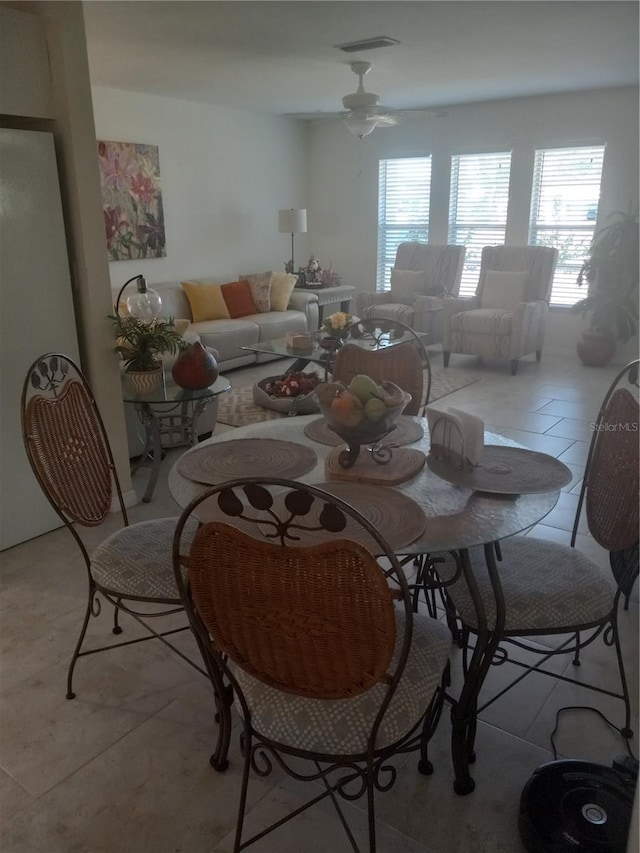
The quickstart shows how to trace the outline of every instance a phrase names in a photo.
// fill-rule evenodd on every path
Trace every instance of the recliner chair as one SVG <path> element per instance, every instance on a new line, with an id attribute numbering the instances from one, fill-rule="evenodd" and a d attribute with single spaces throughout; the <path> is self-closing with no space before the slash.
<path id="1" fill-rule="evenodd" d="M 538 246 L 500 246 L 485 246 L 482 251 L 478 286 L 474 296 L 465 298 L 445 298 L 442 314 L 442 340 L 444 367 L 448 366 L 451 352 L 510 359 L 512 375 L 516 375 L 519 357 L 535 351 L 538 362 L 541 358 L 554 273 L 558 255 L 557 248 Z"/>
<path id="2" fill-rule="evenodd" d="M 357 294 L 356 301 L 358 314 L 361 319 L 391 319 L 405 323 L 417 332 L 428 334 L 427 345 L 439 342 L 441 338 L 441 317 L 444 295 L 457 296 L 459 290 L 465 255 L 465 247 L 456 245 L 434 245 L 417 242 L 405 242 L 398 245 L 394 267 L 391 274 L 391 290 L 382 292 Z"/>

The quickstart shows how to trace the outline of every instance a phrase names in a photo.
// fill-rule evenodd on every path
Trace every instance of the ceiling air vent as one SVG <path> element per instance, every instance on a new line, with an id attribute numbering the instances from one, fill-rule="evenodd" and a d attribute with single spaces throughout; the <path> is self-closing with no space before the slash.
<path id="1" fill-rule="evenodd" d="M 336 48 L 348 53 L 360 52 L 393 45 L 401 43 L 398 40 L 384 36 L 380 36 L 359 41 L 333 46 Z"/>

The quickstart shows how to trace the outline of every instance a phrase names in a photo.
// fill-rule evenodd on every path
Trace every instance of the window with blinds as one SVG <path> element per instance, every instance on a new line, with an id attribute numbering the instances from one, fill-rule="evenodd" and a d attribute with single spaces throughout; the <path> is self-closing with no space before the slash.
<path id="1" fill-rule="evenodd" d="M 475 293 L 478 282 L 482 247 L 505 243 L 511 160 L 511 152 L 460 155 L 452 156 L 450 196 L 448 242 L 466 246 L 465 261 L 459 294 L 467 297 Z"/>
<path id="2" fill-rule="evenodd" d="M 398 245 L 406 241 L 427 242 L 428 238 L 431 175 L 431 156 L 426 157 L 379 160 L 378 226 L 377 273 L 377 290 L 381 291 L 390 289 L 390 276 Z"/>
<path id="3" fill-rule="evenodd" d="M 551 305 L 570 306 L 587 294 L 576 283 L 580 268 L 588 253 L 589 245 L 594 233 L 599 202 L 604 150 L 604 145 L 536 150 L 533 181 L 529 234 L 529 243 L 559 248 L 559 255 L 554 278 L 551 300 Z"/>

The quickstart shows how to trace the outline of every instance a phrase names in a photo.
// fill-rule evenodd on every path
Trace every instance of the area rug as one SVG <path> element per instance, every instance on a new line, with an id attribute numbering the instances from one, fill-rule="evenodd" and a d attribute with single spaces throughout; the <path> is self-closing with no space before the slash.
<path id="1" fill-rule="evenodd" d="M 232 426 L 242 426 L 263 421 L 287 417 L 285 413 L 278 412 L 255 405 L 253 401 L 253 385 L 247 385 L 236 387 L 232 387 L 231 391 L 218 397 L 218 409 L 217 422 Z M 451 373 L 434 373 L 432 377 L 431 403 L 478 381 L 481 378 L 468 375 Z"/>

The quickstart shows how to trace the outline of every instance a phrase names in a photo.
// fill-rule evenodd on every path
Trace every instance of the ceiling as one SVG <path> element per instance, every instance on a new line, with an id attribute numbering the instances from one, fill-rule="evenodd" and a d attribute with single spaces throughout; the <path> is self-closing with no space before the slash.
<path id="1" fill-rule="evenodd" d="M 84 4 L 91 84 L 278 114 L 297 114 L 341 110 L 341 96 L 355 90 L 357 81 L 348 66 L 352 60 L 365 59 L 374 63 L 364 85 L 380 95 L 383 106 L 394 108 L 429 108 L 512 97 L 638 84 L 638 3 L 613 0 L 506 0 L 448 0 L 442 3 L 435 0 L 335 0 L 326 3 L 313 0 L 201 2 L 93 0 Z M 383 35 L 399 40 L 399 45 L 346 55 L 334 45 Z"/>

